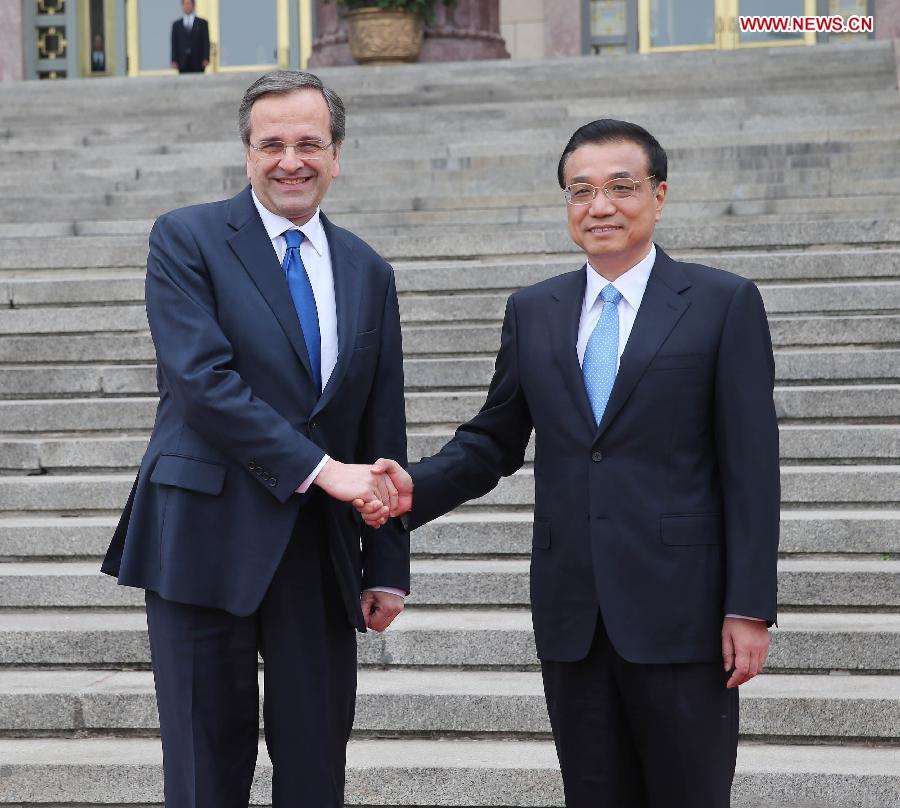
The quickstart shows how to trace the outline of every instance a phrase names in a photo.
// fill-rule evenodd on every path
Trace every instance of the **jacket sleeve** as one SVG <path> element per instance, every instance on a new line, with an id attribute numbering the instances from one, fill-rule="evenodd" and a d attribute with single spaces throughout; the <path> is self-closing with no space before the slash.
<path id="1" fill-rule="evenodd" d="M 522 466 L 533 425 L 527 402 L 520 384 L 517 339 L 517 314 L 514 295 L 507 302 L 501 336 L 501 343 L 486 401 L 477 415 L 458 428 L 454 436 L 436 455 L 425 459 L 409 468 L 414 480 L 413 507 L 408 519 L 410 529 L 430 521 L 471 499 L 482 496 L 494 488 L 502 477 L 511 475 Z"/>
<path id="2" fill-rule="evenodd" d="M 147 316 L 157 355 L 157 364 L 163 385 L 186 424 L 209 443 L 245 467 L 255 464 L 271 471 L 272 475 L 267 481 L 253 475 L 279 501 L 286 502 L 300 482 L 308 476 L 324 456 L 324 452 L 296 429 L 265 401 L 255 396 L 252 389 L 232 367 L 233 348 L 216 317 L 216 300 L 205 260 L 187 224 L 176 214 L 168 214 L 158 219 L 151 233 L 146 284 Z"/>
<path id="3" fill-rule="evenodd" d="M 207 20 L 203 20 L 202 35 L 203 35 L 202 44 L 202 60 L 209 62 L 210 60 L 210 41 L 208 24 Z"/>
<path id="4" fill-rule="evenodd" d="M 384 303 L 381 327 L 381 339 L 374 383 L 362 417 L 358 458 L 360 462 L 371 463 L 381 457 L 392 459 L 407 467 L 407 454 L 402 343 L 398 302 L 394 276 L 391 272 Z M 410 592 L 410 548 L 409 535 L 392 520 L 377 530 L 362 525 L 363 587 L 388 586 Z"/>
<path id="5" fill-rule="evenodd" d="M 780 517 L 779 435 L 773 397 L 775 371 L 771 339 L 762 299 L 756 285 L 744 281 L 735 291 L 726 314 L 718 351 L 715 387 L 715 436 L 724 512 L 726 580 L 724 612 L 764 619 L 771 623 L 776 619 L 777 558 Z"/>

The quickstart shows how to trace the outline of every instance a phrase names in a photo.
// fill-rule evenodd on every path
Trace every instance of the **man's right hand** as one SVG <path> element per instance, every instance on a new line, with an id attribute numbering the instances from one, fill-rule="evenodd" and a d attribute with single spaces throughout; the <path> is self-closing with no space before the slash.
<path id="1" fill-rule="evenodd" d="M 374 528 L 378 528 L 386 522 L 388 517 L 397 517 L 411 510 L 413 502 L 413 481 L 408 472 L 394 460 L 381 458 L 371 467 L 372 471 L 389 479 L 397 494 L 396 505 L 392 504 L 387 515 L 377 502 L 360 498 L 354 499 L 353 503 L 362 516 L 367 525 Z"/>
<path id="2" fill-rule="evenodd" d="M 362 464 L 347 464 L 330 459 L 321 470 L 313 482 L 331 496 L 343 502 L 365 502 L 370 506 L 367 510 L 373 520 L 384 522 L 401 501 L 391 476 L 384 473 L 375 471 L 374 467 Z"/>

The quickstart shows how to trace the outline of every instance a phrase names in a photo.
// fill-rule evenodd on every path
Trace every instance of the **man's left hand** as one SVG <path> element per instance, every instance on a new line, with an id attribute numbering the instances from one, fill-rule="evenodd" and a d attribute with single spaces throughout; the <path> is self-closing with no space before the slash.
<path id="1" fill-rule="evenodd" d="M 365 623 L 368 629 L 380 632 L 385 631 L 392 622 L 404 609 L 404 598 L 392 593 L 366 590 L 361 594 L 361 605 Z"/>
<path id="2" fill-rule="evenodd" d="M 769 632 L 765 621 L 731 617 L 726 617 L 723 622 L 722 635 L 722 651 L 725 671 L 733 671 L 726 685 L 727 688 L 734 688 L 750 680 L 762 671 L 768 653 L 769 641 Z"/>

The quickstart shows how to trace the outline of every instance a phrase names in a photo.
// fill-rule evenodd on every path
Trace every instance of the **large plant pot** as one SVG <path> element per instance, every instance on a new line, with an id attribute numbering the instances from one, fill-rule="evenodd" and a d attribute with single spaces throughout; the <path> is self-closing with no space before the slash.
<path id="1" fill-rule="evenodd" d="M 422 46 L 424 27 L 422 19 L 418 14 L 401 11 L 387 10 L 376 8 L 363 8 L 346 11 L 350 50 L 355 61 L 360 64 L 397 64 L 417 61 Z"/>

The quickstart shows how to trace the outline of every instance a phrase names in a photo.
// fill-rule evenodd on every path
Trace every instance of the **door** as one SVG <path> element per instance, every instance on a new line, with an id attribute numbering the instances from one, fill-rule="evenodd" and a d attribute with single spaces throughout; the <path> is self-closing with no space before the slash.
<path id="1" fill-rule="evenodd" d="M 261 73 L 279 67 L 285 68 L 305 65 L 311 50 L 312 0 L 215 0 L 196 0 L 195 14 L 208 21 L 210 37 L 210 65 L 206 72 L 224 73 L 245 71 Z M 129 75 L 154 75 L 175 74 L 170 65 L 170 40 L 172 23 L 181 15 L 180 3 L 155 0 L 127 0 L 128 58 Z"/>
<path id="2" fill-rule="evenodd" d="M 764 15 L 786 16 L 797 15 L 816 15 L 816 0 L 640 0 L 639 13 L 640 52 L 728 49 L 747 47 L 768 47 L 780 45 L 796 45 L 815 44 L 815 33 L 739 32 L 737 16 Z"/>

